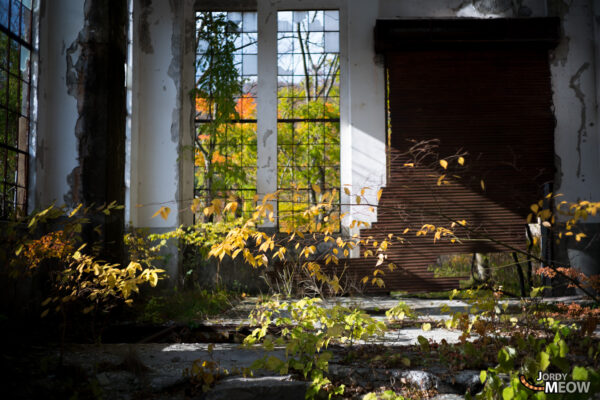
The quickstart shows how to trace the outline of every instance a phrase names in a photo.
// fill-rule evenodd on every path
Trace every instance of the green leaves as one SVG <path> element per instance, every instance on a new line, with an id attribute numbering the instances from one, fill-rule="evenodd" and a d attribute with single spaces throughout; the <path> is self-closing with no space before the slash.
<path id="1" fill-rule="evenodd" d="M 363 400 L 404 400 L 406 399 L 402 396 L 397 394 L 393 391 L 391 390 L 387 390 L 379 394 L 373 392 L 366 394 L 363 398 Z"/>
<path id="2" fill-rule="evenodd" d="M 512 369 L 514 365 L 514 359 L 516 355 L 516 351 L 513 347 L 507 346 L 499 350 L 498 356 L 498 360 L 501 368 L 506 371 Z"/>
<path id="3" fill-rule="evenodd" d="M 271 357 L 268 357 L 264 365 L 265 367 L 266 368 L 270 370 L 275 371 L 279 370 L 282 366 L 283 361 L 282 361 L 278 358 L 274 356 L 269 356 Z"/>
<path id="4" fill-rule="evenodd" d="M 421 347 L 421 350 L 424 352 L 428 352 L 430 351 L 430 347 L 429 342 L 426 338 L 421 335 L 420 334 L 417 338 L 418 341 Z"/>
<path id="5" fill-rule="evenodd" d="M 585 367 L 575 366 L 573 369 L 572 374 L 573 380 L 581 381 L 585 381 L 588 380 L 588 372 L 586 368 Z"/>
<path id="6" fill-rule="evenodd" d="M 391 321 L 398 320 L 402 321 L 406 317 L 414 317 L 417 315 L 413 311 L 404 301 L 400 301 L 397 305 L 393 307 L 386 311 L 386 317 Z"/>
<path id="7" fill-rule="evenodd" d="M 296 302 L 282 303 L 274 299 L 259 305 L 250 315 L 250 324 L 259 325 L 244 341 L 244 345 L 252 345 L 263 341 L 264 350 L 272 350 L 274 344 L 283 345 L 286 351 L 286 357 L 282 359 L 272 356 L 263 359 L 261 363 L 252 366 L 256 369 L 265 368 L 280 373 L 286 373 L 291 369 L 311 378 L 312 382 L 306 397 L 315 396 L 323 386 L 332 383 L 324 376 L 332 356 L 332 352 L 325 350 L 331 342 L 350 343 L 356 340 L 382 334 L 386 326 L 358 309 L 351 309 L 337 305 L 327 308 L 322 306 L 319 298 L 304 298 Z M 270 326 L 285 327 L 279 330 L 279 337 L 273 341 L 270 335 L 266 335 Z M 343 393 L 343 387 L 333 388 L 328 394 Z M 290 323 L 293 327 L 289 328 Z"/>
<path id="8" fill-rule="evenodd" d="M 544 352 L 539 353 L 538 360 L 540 368 L 540 370 L 545 371 L 548 367 L 550 364 L 550 356 L 547 352 L 543 351 Z"/>
<path id="9" fill-rule="evenodd" d="M 502 392 L 502 396 L 503 400 L 512 400 L 514 397 L 514 389 L 511 387 L 505 387 Z"/>
<path id="10" fill-rule="evenodd" d="M 538 297 L 543 291 L 546 287 L 547 286 L 543 286 L 539 287 L 533 287 L 531 291 L 530 292 L 530 297 L 533 298 Z"/>
<path id="11" fill-rule="evenodd" d="M 573 381 L 590 381 L 591 389 L 590 394 L 594 391 L 596 387 L 600 387 L 600 376 L 591 368 L 584 366 L 571 367 L 572 359 L 569 355 L 569 347 L 567 343 L 568 336 L 572 334 L 572 329 L 556 320 L 548 318 L 543 321 L 547 327 L 555 332 L 553 340 L 549 344 L 547 338 L 530 335 L 517 341 L 517 345 L 521 353 L 521 358 L 515 349 L 509 346 L 503 347 L 498 354 L 498 367 L 492 368 L 480 372 L 480 381 L 485 384 L 483 391 L 475 396 L 478 400 L 497 399 L 500 393 L 503 400 L 521 399 L 526 400 L 532 398 L 539 400 L 546 400 L 546 395 L 543 391 L 533 392 L 520 382 L 521 373 L 529 377 L 537 376 L 537 372 L 546 371 L 553 366 L 551 372 L 556 373 L 555 366 L 566 375 L 569 371 Z M 506 373 L 509 377 L 508 385 L 506 378 Z M 520 365 L 514 365 L 517 360 Z M 571 346 L 578 347 L 577 343 Z M 586 348 L 585 342 L 581 344 Z"/>

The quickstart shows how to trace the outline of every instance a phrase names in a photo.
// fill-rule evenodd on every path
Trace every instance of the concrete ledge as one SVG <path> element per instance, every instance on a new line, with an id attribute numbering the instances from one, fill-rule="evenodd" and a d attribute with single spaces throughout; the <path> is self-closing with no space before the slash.
<path id="1" fill-rule="evenodd" d="M 206 400 L 229 400 L 233 399 L 242 400 L 262 400 L 273 399 L 304 400 L 308 383 L 306 382 L 292 380 L 291 375 L 285 376 L 269 376 L 257 378 L 247 378 L 237 377 L 225 379 L 221 381 L 211 390 L 200 397 L 199 399 Z"/>

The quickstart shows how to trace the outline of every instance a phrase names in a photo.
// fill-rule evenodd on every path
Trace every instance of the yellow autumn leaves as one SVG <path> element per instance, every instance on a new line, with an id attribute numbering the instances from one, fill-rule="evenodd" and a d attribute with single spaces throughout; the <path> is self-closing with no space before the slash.
<path id="1" fill-rule="evenodd" d="M 117 299 L 124 300 L 125 304 L 131 305 L 133 301 L 130 297 L 134 292 L 139 294 L 139 286 L 148 282 L 154 288 L 163 276 L 165 271 L 161 269 L 149 268 L 143 268 L 139 262 L 130 262 L 127 267 L 123 268 L 118 264 L 107 263 L 95 260 L 92 256 L 82 253 L 83 246 L 72 254 L 70 266 L 63 273 L 64 279 L 60 280 L 56 291 L 59 295 L 45 299 L 42 305 L 45 309 L 40 316 L 45 317 L 53 308 L 57 313 L 67 303 L 83 297 L 89 300 L 91 304 L 83 309 L 83 313 L 88 313 L 98 306 Z"/>
<path id="2" fill-rule="evenodd" d="M 600 206 L 600 202 L 592 202 L 585 200 L 584 201 L 570 202 L 564 200 L 559 202 L 555 199 L 563 195 L 559 194 L 548 193 L 545 198 L 530 206 L 531 213 L 527 217 L 527 223 L 540 223 L 544 228 L 557 230 L 556 237 L 558 241 L 564 237 L 573 237 L 578 242 L 588 236 L 583 232 L 574 232 L 575 227 L 580 221 L 584 221 L 590 216 L 594 217 L 599 214 Z M 554 202 L 554 211 L 550 206 Z"/>

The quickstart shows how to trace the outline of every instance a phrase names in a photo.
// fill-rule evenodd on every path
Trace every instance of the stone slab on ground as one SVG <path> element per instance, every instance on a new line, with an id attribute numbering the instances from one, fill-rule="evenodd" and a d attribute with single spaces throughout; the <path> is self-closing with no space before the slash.
<path id="1" fill-rule="evenodd" d="M 255 360 L 268 353 L 259 348 L 246 349 L 234 344 L 214 344 L 212 352 L 207 351 L 209 344 L 196 343 L 192 344 L 180 343 L 178 344 L 116 344 L 94 345 L 71 345 L 66 348 L 64 359 L 66 364 L 79 366 L 91 376 L 95 376 L 100 385 L 111 398 L 120 399 L 128 399 L 127 394 L 141 389 L 157 393 L 185 382 L 184 370 L 190 368 L 195 360 L 210 360 L 216 362 L 220 368 L 231 370 L 250 366 Z M 422 371 L 390 370 L 372 371 L 366 368 L 345 371 L 353 368 L 332 363 L 330 367 L 333 375 L 355 377 L 356 384 L 363 385 L 381 380 L 381 384 L 389 384 L 390 380 L 405 381 L 423 389 L 436 387 L 441 389 L 440 382 L 444 384 L 444 392 L 448 392 L 446 379 L 439 379 L 437 371 Z M 224 399 L 227 393 L 234 392 L 245 382 L 256 386 L 252 393 L 268 393 L 267 389 L 262 387 L 271 379 L 279 385 L 277 390 L 287 390 L 296 385 L 294 392 L 307 383 L 297 381 L 293 384 L 289 380 L 271 376 L 267 373 L 258 371 L 250 381 L 237 377 L 228 378 L 226 385 L 217 389 Z M 407 328 L 397 334 L 402 336 L 393 338 L 393 343 L 398 345 L 417 344 L 416 336 L 421 335 L 437 340 L 457 341 L 457 333 L 441 329 L 425 332 L 417 328 Z M 284 350 L 276 349 L 268 354 L 284 359 Z"/>
<path id="2" fill-rule="evenodd" d="M 447 343 L 452 344 L 460 342 L 459 336 L 461 336 L 462 332 L 454 330 L 449 330 L 441 328 L 433 328 L 427 332 L 418 327 L 408 327 L 406 328 L 391 330 L 385 332 L 382 338 L 375 338 L 369 342 L 372 343 L 384 344 L 390 346 L 406 346 L 419 344 L 418 337 L 422 336 L 439 344 L 442 340 L 446 340 Z M 476 334 L 469 338 L 470 341 L 476 339 Z"/>
<path id="3" fill-rule="evenodd" d="M 269 376 L 254 378 L 233 377 L 224 379 L 216 384 L 212 389 L 198 398 L 198 400 L 260 400 L 275 399 L 298 400 L 304 400 L 308 384 L 307 382 L 293 380 L 289 374 L 285 376 Z"/>
<path id="4" fill-rule="evenodd" d="M 364 387 L 368 385 L 379 387 L 383 386 L 392 387 L 398 385 L 408 385 L 424 391 L 435 389 L 440 393 L 449 394 L 464 394 L 467 390 L 471 393 L 477 393 L 482 387 L 479 376 L 480 371 L 468 370 L 453 372 L 444 367 L 433 366 L 425 369 L 370 368 L 359 365 L 343 365 L 334 363 L 329 365 L 329 376 L 345 383 L 353 384 Z"/>
<path id="5" fill-rule="evenodd" d="M 223 369 L 229 369 L 249 367 L 254 361 L 267 353 L 260 348 L 250 349 L 242 349 L 236 344 L 213 344 L 212 354 L 208 350 L 209 343 L 145 344 L 71 345 L 67 347 L 64 356 L 64 363 L 81 367 L 90 375 L 95 375 L 102 387 L 108 389 L 112 392 L 130 391 L 133 386 L 157 392 L 181 383 L 185 381 L 184 370 L 190 368 L 195 360 L 213 360 Z M 281 358 L 285 357 L 283 350 L 276 350 L 268 353 Z"/>
<path id="6" fill-rule="evenodd" d="M 338 297 L 323 300 L 323 306 L 327 307 L 331 307 L 337 304 L 351 308 L 358 308 L 373 315 L 383 315 L 386 311 L 395 306 L 401 301 L 405 302 L 409 307 L 420 315 L 420 318 L 428 318 L 448 315 L 455 312 L 464 311 L 470 307 L 466 301 L 462 300 L 450 300 L 424 299 L 390 296 L 366 297 L 368 296 L 355 296 L 351 297 Z M 221 323 L 227 321 L 232 323 L 243 324 L 246 320 L 248 315 L 259 299 L 255 297 L 250 297 L 243 300 L 230 310 L 218 317 L 207 321 L 207 324 Z M 574 303 L 582 305 L 590 304 L 590 301 L 581 296 L 565 296 L 561 297 L 546 297 L 539 301 L 548 304 L 565 303 Z M 521 304 L 519 299 L 511 299 L 507 300 L 500 300 L 500 304 L 504 303 L 508 304 L 507 312 L 520 312 L 521 308 Z M 442 313 L 441 308 L 445 305 L 449 307 L 449 311 Z M 290 302 L 298 301 L 300 299 L 290 299 L 281 301 Z"/>
<path id="7" fill-rule="evenodd" d="M 439 394 L 430 399 L 431 400 L 463 400 L 466 398 L 465 397 L 460 395 L 454 394 Z"/>
<path id="8" fill-rule="evenodd" d="M 405 297 L 387 296 L 370 297 L 362 296 L 344 297 L 334 298 L 324 301 L 324 305 L 330 305 L 339 304 L 348 307 L 354 307 L 359 308 L 369 313 L 382 314 L 387 310 L 397 305 L 399 301 L 403 301 L 413 310 L 424 316 L 431 315 L 440 315 L 447 314 L 458 311 L 463 311 L 470 306 L 465 300 L 454 300 L 422 299 Z M 563 303 L 591 304 L 590 300 L 586 300 L 581 296 L 565 296 L 561 297 L 546 297 L 541 300 L 542 303 L 550 304 Z M 509 312 L 521 310 L 521 304 L 519 299 L 499 300 L 500 304 L 507 303 Z M 441 307 L 446 304 L 450 309 L 448 313 L 441 312 Z"/>

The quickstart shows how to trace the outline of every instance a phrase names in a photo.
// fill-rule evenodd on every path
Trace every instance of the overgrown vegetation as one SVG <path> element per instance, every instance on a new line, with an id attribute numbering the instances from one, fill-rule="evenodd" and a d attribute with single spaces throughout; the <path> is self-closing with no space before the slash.
<path id="1" fill-rule="evenodd" d="M 173 289 L 169 290 L 160 295 L 154 295 L 142 303 L 135 318 L 139 321 L 160 324 L 171 321 L 180 322 L 192 325 L 223 312 L 230 308 L 242 294 L 220 289 L 211 290 L 199 287 L 181 290 Z"/>
<path id="2" fill-rule="evenodd" d="M 562 362 L 563 371 L 576 380 L 590 379 L 592 391 L 597 387 L 596 355 L 573 344 L 574 355 L 568 356 L 566 336 L 576 332 L 569 340 L 580 340 L 584 337 L 584 343 L 595 343 L 590 336 L 598 322 L 594 313 L 569 308 L 570 314 L 585 315 L 578 326 L 567 331 L 563 326 L 550 343 L 547 339 L 548 334 L 547 319 L 541 314 L 535 314 L 536 301 L 523 301 L 521 315 L 508 314 L 508 302 L 501 302 L 507 292 L 495 281 L 489 281 L 480 286 L 461 291 L 461 298 L 470 304 L 464 312 L 452 312 L 450 319 L 437 323 L 441 328 L 461 330 L 461 344 L 453 347 L 431 343 L 423 336 L 419 337 L 419 346 L 425 360 L 431 357 L 447 360 L 449 369 L 461 370 L 467 367 L 483 369 L 481 376 L 485 386 L 478 398 L 528 398 L 532 393 L 522 385 L 520 375 L 535 379 L 534 372 L 546 371 L 552 364 L 557 369 Z M 273 197 L 266 196 L 253 215 L 244 225 L 232 230 L 222 242 L 214 245 L 208 255 L 220 258 L 241 256 L 245 262 L 256 268 L 267 266 L 275 260 L 283 261 L 292 254 L 296 264 L 317 280 L 326 283 L 333 293 L 342 292 L 339 277 L 323 273 L 322 266 L 332 263 L 336 264 L 355 246 L 374 246 L 378 258 L 372 277 L 365 277 L 364 282 L 377 285 L 384 285 L 382 266 L 386 266 L 386 251 L 391 245 L 402 245 L 406 237 L 392 235 L 381 243 L 373 243 L 371 238 L 355 238 L 345 240 L 324 227 L 308 227 L 308 233 L 298 230 L 290 230 L 289 235 L 283 239 L 258 230 L 261 221 L 274 218 L 269 202 Z M 278 310 L 278 304 L 257 312 L 260 318 L 252 320 L 260 326 L 246 340 L 247 344 L 261 342 L 264 348 L 269 351 L 276 345 L 285 346 L 287 357 L 283 360 L 270 356 L 261 360 L 252 367 L 286 373 L 293 369 L 312 382 L 306 397 L 311 398 L 323 390 L 330 396 L 341 394 L 341 386 L 334 385 L 327 377 L 328 355 L 326 345 L 333 342 L 347 343 L 352 334 L 330 328 L 335 325 L 335 316 L 323 311 L 317 312 L 309 299 L 287 305 L 288 318 L 273 317 L 273 309 Z M 544 275 L 548 277 L 561 276 L 593 297 L 597 280 L 542 258 L 538 249 L 524 255 L 546 266 L 538 269 L 531 282 L 531 296 L 537 297 L 544 289 L 533 285 L 537 276 Z M 576 222 L 590 214 L 595 214 L 600 204 L 570 205 L 566 222 L 558 224 L 551 215 L 532 206 L 533 215 L 543 219 L 547 228 L 553 224 L 581 240 L 583 233 L 573 233 Z M 457 228 L 468 229 L 468 221 L 451 221 L 447 227 L 426 224 L 413 235 L 431 235 L 434 242 L 438 240 L 460 241 Z M 329 209 L 333 194 L 323 194 L 321 203 L 306 210 L 304 216 L 309 218 Z M 400 304 L 387 314 L 392 318 L 415 317 L 405 304 Z M 228 207 L 215 203 L 210 212 L 218 213 Z M 428 322 L 421 325 L 425 332 L 436 326 Z M 510 343 L 517 343 L 517 348 L 524 353 L 520 358 Z M 322 244 L 332 243 L 318 254 L 316 248 Z M 411 365 L 411 359 L 399 358 L 404 366 Z M 318 326 L 306 321 L 306 317 L 319 320 Z M 298 311 L 295 306 L 309 307 L 310 312 Z M 391 392 L 385 391 L 373 396 L 392 396 Z M 351 310 L 343 310 L 345 316 L 357 315 Z M 451 299 L 460 292 L 455 291 L 450 294 Z M 508 364 L 519 359 L 520 365 Z M 275 337 L 269 331 L 270 327 L 276 331 Z M 377 331 L 382 332 L 386 327 L 379 326 Z M 442 308 L 442 312 L 450 312 L 450 308 Z M 474 337 L 478 338 L 474 343 L 468 342 Z M 504 379 L 502 374 L 508 374 L 509 380 Z M 567 369 L 565 360 L 571 360 Z M 481 345 L 488 350 L 481 352 Z M 581 355 L 588 358 L 582 362 Z M 538 393 L 535 398 L 544 398 Z M 353 322 L 359 326 L 363 322 Z M 394 265 L 387 265 L 392 270 Z"/>
<path id="3" fill-rule="evenodd" d="M 5 223 L 1 253 L 5 260 L 3 273 L 9 277 L 17 288 L 22 284 L 33 281 L 43 283 L 40 292 L 35 294 L 33 298 L 38 303 L 29 304 L 30 309 L 21 310 L 21 314 L 39 312 L 42 319 L 52 313 L 60 314 L 61 324 L 61 343 L 64 342 L 70 320 L 77 318 L 81 314 L 93 314 L 92 330 L 100 339 L 102 327 L 114 307 L 132 304 L 134 295 L 146 284 L 155 287 L 164 276 L 164 270 L 150 263 L 148 259 L 131 259 L 127 265 L 108 262 L 100 259 L 101 242 L 91 243 L 83 242 L 82 232 L 89 227 L 89 213 L 100 212 L 107 215 L 123 207 L 113 203 L 102 207 L 84 207 L 80 205 L 69 212 L 63 207 L 59 208 L 51 206 L 24 219 Z M 94 229 L 101 234 L 100 226 Z M 100 326 L 96 326 L 100 320 Z"/>

